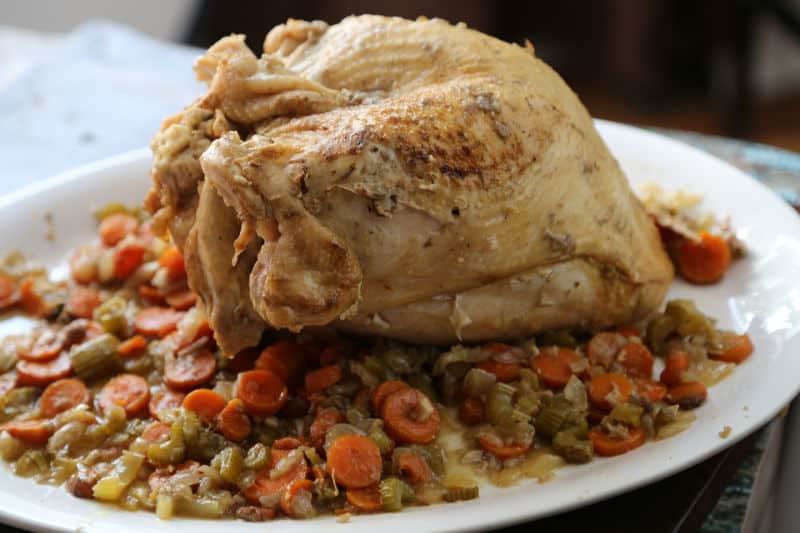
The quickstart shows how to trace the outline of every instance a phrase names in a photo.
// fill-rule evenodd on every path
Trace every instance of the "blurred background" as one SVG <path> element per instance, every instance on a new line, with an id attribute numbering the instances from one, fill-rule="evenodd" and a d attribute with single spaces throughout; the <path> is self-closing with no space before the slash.
<path id="1" fill-rule="evenodd" d="M 800 0 L 573 0 L 516 2 L 475 0 L 402 0 L 325 2 L 316 0 L 242 0 L 235 2 L 207 0 L 147 0 L 115 2 L 104 0 L 79 0 L 65 1 L 29 0 L 3 3 L 0 24 L 55 35 L 66 33 L 87 20 L 106 19 L 129 25 L 144 33 L 160 39 L 202 47 L 231 32 L 244 32 L 257 51 L 267 30 L 290 17 L 336 21 L 349 14 L 369 12 L 415 17 L 420 14 L 465 22 L 470 26 L 512 42 L 532 41 L 539 56 L 556 68 L 578 93 L 594 116 L 637 124 L 689 130 L 742 138 L 800 151 Z M 0 45 L 0 62 L 4 61 Z"/>

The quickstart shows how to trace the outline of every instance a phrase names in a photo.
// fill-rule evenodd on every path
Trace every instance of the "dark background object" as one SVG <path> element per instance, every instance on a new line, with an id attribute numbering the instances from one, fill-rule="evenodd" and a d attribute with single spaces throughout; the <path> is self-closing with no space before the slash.
<path id="1" fill-rule="evenodd" d="M 800 58 L 800 2 L 791 0 L 594 0 L 531 1 L 527 2 L 468 0 L 338 1 L 304 0 L 282 1 L 245 0 L 234 2 L 200 1 L 185 41 L 204 48 L 231 32 L 245 33 L 253 50 L 260 51 L 266 31 L 289 18 L 320 19 L 333 23 L 352 13 L 376 13 L 414 18 L 421 14 L 457 22 L 513 42 L 532 41 L 540 57 L 553 66 L 578 93 L 594 116 L 645 125 L 692 130 L 765 142 L 800 151 L 800 81 L 775 93 L 765 94 L 755 83 L 755 53 L 764 32 L 780 32 L 794 43 L 782 54 Z M 757 30 L 766 22 L 773 23 L 767 30 Z"/>

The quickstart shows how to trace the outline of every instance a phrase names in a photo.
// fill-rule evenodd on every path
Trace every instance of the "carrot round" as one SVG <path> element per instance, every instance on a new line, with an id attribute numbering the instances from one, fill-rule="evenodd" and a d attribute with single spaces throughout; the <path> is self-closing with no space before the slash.
<path id="1" fill-rule="evenodd" d="M 678 404 L 681 408 L 688 409 L 692 409 L 697 407 L 704 403 L 707 397 L 707 388 L 702 382 L 691 382 L 689 383 L 681 383 L 670 387 L 666 397 L 667 402 L 673 404 Z"/>
<path id="2" fill-rule="evenodd" d="M 13 279 L 5 275 L 0 274 L 0 300 L 4 300 L 9 298 L 11 296 L 16 292 L 16 284 Z"/>
<path id="3" fill-rule="evenodd" d="M 616 332 L 625 337 L 637 337 L 642 338 L 641 330 L 635 326 L 629 325 L 627 326 L 621 326 L 616 328 Z"/>
<path id="4" fill-rule="evenodd" d="M 298 438 L 292 437 L 283 437 L 274 441 L 272 445 L 272 449 L 285 450 L 291 450 L 295 449 L 299 447 L 303 444 Z"/>
<path id="5" fill-rule="evenodd" d="M 84 287 L 75 287 L 69 295 L 66 304 L 66 311 L 73 316 L 81 318 L 91 318 L 95 309 L 100 305 L 101 301 L 99 292 L 95 289 Z"/>
<path id="6" fill-rule="evenodd" d="M 179 279 L 185 276 L 186 272 L 184 259 L 177 247 L 173 246 L 163 252 L 158 261 L 159 266 L 165 269 L 170 280 L 174 280 Z"/>
<path id="7" fill-rule="evenodd" d="M 333 409 L 327 409 L 318 411 L 309 429 L 311 443 L 320 451 L 323 449 L 325 437 L 329 429 L 335 425 L 345 421 L 345 417 L 340 411 Z"/>
<path id="8" fill-rule="evenodd" d="M 465 398 L 459 406 L 459 417 L 462 422 L 469 425 L 475 425 L 484 421 L 485 415 L 485 409 L 483 404 L 478 398 Z"/>
<path id="9" fill-rule="evenodd" d="M 317 369 L 306 373 L 305 378 L 305 389 L 308 394 L 312 394 L 317 392 L 321 392 L 340 381 L 343 375 L 340 365 L 334 364 Z"/>
<path id="10" fill-rule="evenodd" d="M 26 277 L 19 283 L 19 302 L 24 312 L 30 315 L 37 316 L 41 316 L 45 314 L 48 309 L 48 305 L 36 290 L 35 281 L 32 277 Z"/>
<path id="11" fill-rule="evenodd" d="M 586 345 L 586 351 L 587 357 L 592 365 L 598 365 L 608 369 L 616 357 L 620 350 L 628 341 L 620 335 L 613 332 L 602 332 L 593 336 Z"/>
<path id="12" fill-rule="evenodd" d="M 72 373 L 71 361 L 68 354 L 62 352 L 59 356 L 50 361 L 44 362 L 34 362 L 22 360 L 18 361 L 16 366 L 17 376 L 17 383 L 21 386 L 29 386 L 44 387 L 57 380 L 69 377 Z"/>
<path id="13" fill-rule="evenodd" d="M 340 437 L 333 442 L 327 453 L 327 463 L 328 471 L 337 483 L 347 488 L 363 488 L 378 483 L 381 477 L 382 467 L 382 459 L 377 445 L 369 438 L 360 435 L 348 434 Z"/>
<path id="14" fill-rule="evenodd" d="M 281 379 L 272 372 L 261 370 L 253 370 L 239 373 L 236 383 L 236 395 L 242 402 L 249 413 L 259 416 L 271 416 L 278 412 L 286 402 L 288 394 L 287 388 Z"/>
<path id="15" fill-rule="evenodd" d="M 137 290 L 139 295 L 147 304 L 154 305 L 163 305 L 166 303 L 166 299 L 159 289 L 147 284 L 141 284 Z"/>
<path id="16" fill-rule="evenodd" d="M 314 485 L 312 481 L 308 479 L 296 479 L 288 484 L 281 494 L 280 503 L 281 508 L 287 516 L 297 518 L 303 518 L 296 510 L 295 503 L 297 497 L 304 491 L 309 499 L 313 493 Z"/>
<path id="17" fill-rule="evenodd" d="M 395 441 L 412 444 L 428 444 L 434 441 L 440 429 L 440 416 L 439 412 L 426 395 L 418 390 L 410 387 L 390 394 L 383 403 L 381 411 L 381 417 L 384 421 L 386 433 Z"/>
<path id="18" fill-rule="evenodd" d="M 504 460 L 518 457 L 525 454 L 531 447 L 518 444 L 507 445 L 500 443 L 494 442 L 494 440 L 483 436 L 478 436 L 478 444 L 486 451 L 494 455 L 499 459 Z"/>
<path id="19" fill-rule="evenodd" d="M 268 370 L 273 372 L 277 375 L 286 383 L 292 382 L 301 375 L 304 365 L 304 354 L 302 348 L 296 343 L 292 341 L 284 340 L 275 343 L 265 348 L 260 354 L 255 363 L 255 369 Z"/>
<path id="20" fill-rule="evenodd" d="M 663 384 L 650 379 L 644 379 L 640 378 L 635 380 L 635 387 L 638 394 L 649 402 L 652 403 L 663 401 L 667 393 L 667 387 Z"/>
<path id="21" fill-rule="evenodd" d="M 241 400 L 236 398 L 229 401 L 223 410 L 219 413 L 218 420 L 218 429 L 227 439 L 236 442 L 241 442 L 249 436 L 252 430 L 252 425 Z"/>
<path id="22" fill-rule="evenodd" d="M 85 247 L 77 249 L 69 259 L 69 267 L 72 278 L 76 283 L 83 284 L 89 284 L 97 279 L 97 259 L 100 252 L 99 248 Z"/>
<path id="23" fill-rule="evenodd" d="M 170 353 L 165 356 L 164 369 L 164 382 L 171 388 L 181 391 L 186 391 L 201 386 L 210 380 L 216 372 L 217 364 L 215 356 L 209 350 L 199 350 L 179 355 Z"/>
<path id="24" fill-rule="evenodd" d="M 186 289 L 168 293 L 165 297 L 166 303 L 172 308 L 179 311 L 185 311 L 193 307 L 197 302 L 197 295 L 191 289 Z"/>
<path id="25" fill-rule="evenodd" d="M 549 388 L 559 389 L 564 387 L 573 373 L 570 365 L 580 359 L 577 353 L 571 349 L 559 347 L 547 347 L 540 354 L 531 358 L 530 363 L 531 368 L 536 371 L 543 383 Z"/>
<path id="26" fill-rule="evenodd" d="M 45 332 L 36 339 L 32 346 L 19 351 L 18 355 L 20 359 L 27 361 L 40 363 L 50 361 L 56 358 L 61 352 L 64 347 L 63 337 L 57 334 L 50 332 Z"/>
<path id="27" fill-rule="evenodd" d="M 747 334 L 740 335 L 730 332 L 723 332 L 721 335 L 721 349 L 710 353 L 709 355 L 712 359 L 732 363 L 739 364 L 748 358 L 754 352 L 754 347 L 750 338 Z"/>
<path id="28" fill-rule="evenodd" d="M 32 446 L 39 446 L 45 444 L 55 431 L 50 421 L 40 420 L 25 420 L 23 421 L 11 421 L 0 425 L 0 432 L 6 431 L 12 436 L 20 440 L 27 445 Z"/>
<path id="29" fill-rule="evenodd" d="M 103 243 L 109 247 L 114 246 L 121 241 L 128 235 L 135 232 L 138 227 L 138 222 L 136 218 L 130 215 L 122 213 L 116 213 L 108 216 L 103 219 L 99 226 L 98 232 Z"/>
<path id="30" fill-rule="evenodd" d="M 151 424 L 142 432 L 141 437 L 146 441 L 150 443 L 160 443 L 169 440 L 171 430 L 171 426 L 166 423 L 157 421 Z"/>
<path id="31" fill-rule="evenodd" d="M 251 503 L 255 505 L 261 505 L 261 498 L 272 498 L 278 496 L 292 482 L 299 479 L 306 479 L 308 476 L 308 465 L 304 457 L 301 456 L 297 462 L 289 469 L 281 475 L 273 479 L 271 476 L 271 472 L 274 467 L 292 451 L 287 450 L 283 450 L 272 448 L 270 456 L 270 460 L 267 466 L 258 472 L 253 482 L 242 493 L 245 498 Z"/>
<path id="32" fill-rule="evenodd" d="M 184 408 L 197 414 L 200 419 L 204 422 L 210 424 L 226 406 L 227 402 L 219 393 L 209 389 L 196 389 L 186 395 L 182 404 Z"/>
<path id="33" fill-rule="evenodd" d="M 40 399 L 40 410 L 43 417 L 50 418 L 62 412 L 82 404 L 89 404 L 90 399 L 90 395 L 89 391 L 82 381 L 76 379 L 67 378 L 52 383 L 45 388 Z"/>
<path id="34" fill-rule="evenodd" d="M 600 408 L 609 410 L 614 406 L 609 402 L 608 395 L 616 392 L 616 403 L 622 403 L 627 402 L 633 391 L 633 385 L 630 379 L 621 374 L 612 373 L 602 374 L 591 379 L 588 385 L 588 395 L 593 404 Z"/>
<path id="35" fill-rule="evenodd" d="M 141 244 L 136 242 L 128 242 L 120 245 L 114 249 L 113 256 L 113 276 L 118 280 L 122 280 L 127 278 L 135 272 L 142 264 L 144 260 L 145 250 Z"/>
<path id="36" fill-rule="evenodd" d="M 680 245 L 677 255 L 677 266 L 680 273 L 687 281 L 697 284 L 709 284 L 717 282 L 722 278 L 730 263 L 731 259 L 730 247 L 724 238 L 702 231 L 699 236 L 700 240 L 697 242 L 687 239 Z"/>
<path id="37" fill-rule="evenodd" d="M 617 360 L 626 370 L 629 376 L 641 378 L 651 378 L 652 376 L 655 359 L 647 347 L 637 342 L 632 342 L 627 344 L 621 349 L 617 355 Z"/>
<path id="38" fill-rule="evenodd" d="M 598 426 L 589 431 L 589 436 L 596 454 L 607 457 L 619 455 L 626 453 L 640 446 L 644 443 L 645 439 L 644 431 L 640 428 L 628 428 L 629 435 L 625 438 L 621 438 L 604 433 Z"/>
<path id="39" fill-rule="evenodd" d="M 147 346 L 147 341 L 142 335 L 136 335 L 124 341 L 123 341 L 118 345 L 117 350 L 118 354 L 123 357 L 131 357 L 140 354 Z"/>
<path id="40" fill-rule="evenodd" d="M 151 396 L 151 397 L 148 403 L 148 411 L 151 417 L 155 419 L 160 419 L 159 412 L 166 409 L 175 409 L 181 407 L 185 396 L 183 393 L 169 390 L 170 389 L 162 389 Z"/>
<path id="41" fill-rule="evenodd" d="M 398 380 L 391 380 L 380 383 L 373 391 L 371 399 L 371 405 L 373 413 L 379 415 L 382 409 L 383 403 L 387 397 L 397 391 L 406 389 L 411 387 L 406 382 Z"/>
<path id="42" fill-rule="evenodd" d="M 520 366 L 516 363 L 496 361 L 497 360 L 490 359 L 477 363 L 476 367 L 481 369 L 494 375 L 499 382 L 510 382 L 519 378 L 520 372 Z"/>
<path id="43" fill-rule="evenodd" d="M 147 408 L 150 397 L 150 392 L 149 387 L 145 379 L 140 376 L 133 374 L 121 374 L 108 381 L 102 388 L 97 397 L 97 403 L 101 410 L 105 410 L 113 405 L 117 405 L 123 408 L 128 416 L 135 416 L 139 414 Z"/>
<path id="44" fill-rule="evenodd" d="M 664 368 L 661 373 L 660 380 L 664 385 L 671 386 L 680 382 L 682 373 L 689 368 L 689 355 L 687 352 L 680 350 L 676 350 L 669 353 L 666 359 Z"/>
<path id="45" fill-rule="evenodd" d="M 418 455 L 412 452 L 408 452 L 400 455 L 397 459 L 397 470 L 412 484 L 422 484 L 431 481 L 433 474 L 428 464 Z"/>
<path id="46" fill-rule="evenodd" d="M 349 504 L 362 512 L 374 512 L 382 510 L 382 503 L 378 485 L 371 485 L 371 486 L 358 489 L 355 488 L 346 490 L 346 498 Z"/>
<path id="47" fill-rule="evenodd" d="M 135 319 L 135 326 L 137 333 L 148 336 L 163 338 L 168 334 L 176 330 L 178 324 L 183 316 L 183 313 L 168 308 L 156 307 L 150 307 L 142 310 L 138 313 Z"/>

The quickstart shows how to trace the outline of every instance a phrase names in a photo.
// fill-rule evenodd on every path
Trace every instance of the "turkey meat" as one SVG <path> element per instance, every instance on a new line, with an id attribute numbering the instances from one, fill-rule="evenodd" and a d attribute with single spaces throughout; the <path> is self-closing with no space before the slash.
<path id="1" fill-rule="evenodd" d="M 154 139 L 153 186 L 145 204 L 184 253 L 191 287 L 199 293 L 220 346 L 229 356 L 257 343 L 266 328 L 300 329 L 323 324 L 352 333 L 379 335 L 412 342 L 445 343 L 514 338 L 556 328 L 597 329 L 637 319 L 657 309 L 674 274 L 656 230 L 576 95 L 533 51 L 442 20 L 356 16 L 334 25 L 292 20 L 269 31 L 259 58 L 246 47 L 243 36 L 233 35 L 219 41 L 194 65 L 198 78 L 208 83 L 207 93 L 164 124 Z"/>

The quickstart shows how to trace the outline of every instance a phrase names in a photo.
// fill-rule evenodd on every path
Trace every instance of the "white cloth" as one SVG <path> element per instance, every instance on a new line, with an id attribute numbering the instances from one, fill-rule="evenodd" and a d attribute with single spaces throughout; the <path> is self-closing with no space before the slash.
<path id="1" fill-rule="evenodd" d="M 67 35 L 38 34 L 0 27 L 0 195 L 85 163 L 147 145 L 164 118 L 177 112 L 202 93 L 202 85 L 195 80 L 191 67 L 200 50 L 158 41 L 116 23 L 99 21 L 86 23 Z"/>

